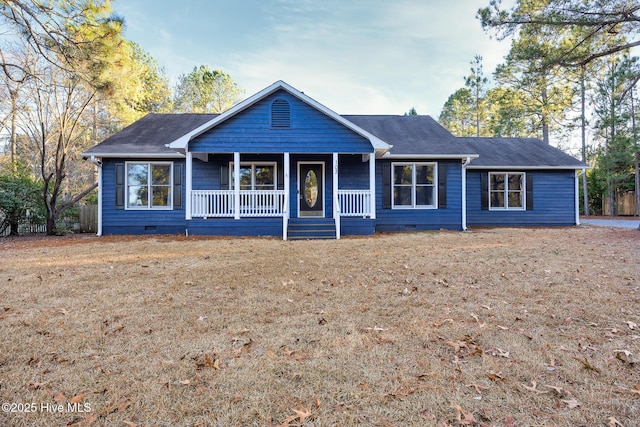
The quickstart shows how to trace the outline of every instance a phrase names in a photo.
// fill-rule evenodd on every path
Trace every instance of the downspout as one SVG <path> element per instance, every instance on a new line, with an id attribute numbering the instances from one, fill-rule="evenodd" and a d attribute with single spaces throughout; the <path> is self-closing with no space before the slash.
<path id="1" fill-rule="evenodd" d="M 580 225 L 579 208 L 579 178 L 584 175 L 586 174 L 586 169 L 583 168 L 580 173 L 575 174 L 575 225 Z"/>
<path id="2" fill-rule="evenodd" d="M 467 232 L 467 219 L 466 186 L 466 167 L 470 164 L 471 160 L 470 156 L 467 156 L 465 160 L 463 161 L 461 170 L 462 176 L 462 230 Z"/>
<path id="3" fill-rule="evenodd" d="M 95 156 L 91 156 L 90 160 L 93 164 L 97 166 L 98 172 L 98 185 L 97 189 L 98 193 L 98 220 L 96 236 L 102 236 L 102 187 L 103 183 L 102 176 L 102 162 L 98 161 Z"/>

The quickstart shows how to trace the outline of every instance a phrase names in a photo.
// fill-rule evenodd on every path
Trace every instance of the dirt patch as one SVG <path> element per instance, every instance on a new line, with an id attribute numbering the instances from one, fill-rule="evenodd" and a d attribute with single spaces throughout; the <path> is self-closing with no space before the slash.
<path id="1" fill-rule="evenodd" d="M 640 241 L 636 230 L 595 227 L 547 229 L 483 229 L 468 233 L 437 232 L 378 235 L 372 238 L 346 238 L 339 241 L 284 242 L 278 239 L 241 239 L 174 236 L 76 237 L 0 240 L 0 402 L 16 404 L 0 414 L 0 425 L 56 426 L 61 425 L 226 425 L 363 425 L 400 426 L 413 425 L 518 426 L 633 425 L 640 417 L 640 270 L 638 260 Z"/>

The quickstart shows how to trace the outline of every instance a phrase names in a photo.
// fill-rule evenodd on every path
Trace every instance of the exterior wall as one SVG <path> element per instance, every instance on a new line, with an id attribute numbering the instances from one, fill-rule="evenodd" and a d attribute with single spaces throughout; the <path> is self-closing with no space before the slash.
<path id="1" fill-rule="evenodd" d="M 562 226 L 575 225 L 575 173 L 571 170 L 550 171 L 536 170 L 524 171 L 528 175 L 532 175 L 533 183 L 533 210 L 527 210 L 500 211 L 494 210 L 481 210 L 481 175 L 490 172 L 489 170 L 467 170 L 467 222 L 469 226 Z"/>
<path id="2" fill-rule="evenodd" d="M 377 160 L 376 165 L 376 205 L 377 209 L 376 226 L 376 232 L 422 230 L 437 230 L 441 229 L 454 230 L 462 230 L 462 193 L 461 188 L 462 178 L 461 161 L 437 161 L 438 165 L 442 164 L 446 165 L 446 196 L 447 202 L 445 208 L 429 209 L 392 209 L 383 207 L 382 167 L 384 163 L 392 163 L 388 160 Z M 426 160 L 418 160 L 421 162 Z"/>
<path id="3" fill-rule="evenodd" d="M 369 153 L 374 151 L 368 140 L 285 91 L 280 90 L 230 118 L 213 129 L 199 136 L 190 142 L 189 151 L 196 152 L 229 153 L 234 152 L 261 153 L 330 153 L 334 152 L 347 153 Z M 291 127 L 287 129 L 272 129 L 271 124 L 271 103 L 276 99 L 285 99 L 289 102 L 291 110 Z"/>
<path id="4" fill-rule="evenodd" d="M 124 163 L 126 159 L 103 159 L 102 171 L 103 175 L 102 201 L 103 211 L 103 234 L 167 234 L 184 233 L 186 228 L 185 213 L 184 209 L 166 210 L 129 210 L 116 208 L 115 189 L 116 189 L 115 168 L 116 163 Z M 174 159 L 174 164 L 184 164 L 184 159 Z M 155 161 L 158 159 L 135 159 L 142 161 Z M 183 192 L 183 207 L 185 202 Z"/>

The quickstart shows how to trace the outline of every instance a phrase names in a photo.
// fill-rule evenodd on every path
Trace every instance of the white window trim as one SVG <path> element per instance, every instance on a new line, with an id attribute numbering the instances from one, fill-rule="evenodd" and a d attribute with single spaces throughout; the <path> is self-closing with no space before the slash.
<path id="1" fill-rule="evenodd" d="M 274 190 L 278 190 L 278 175 L 277 162 L 271 162 L 259 161 L 255 162 L 247 161 L 248 162 L 242 161 L 240 163 L 240 168 L 244 167 L 251 166 L 252 171 L 251 176 L 252 183 L 251 184 L 252 190 L 255 190 L 255 170 L 256 166 L 274 166 Z M 229 162 L 229 190 L 233 189 L 234 178 L 233 174 L 234 166 L 234 162 Z M 267 191 L 272 191 L 270 190 L 264 190 Z"/>
<path id="2" fill-rule="evenodd" d="M 391 199 L 392 209 L 426 210 L 433 209 L 438 209 L 439 204 L 438 201 L 438 162 L 391 162 Z M 414 165 L 412 176 L 412 206 L 404 205 L 395 205 L 395 166 L 405 166 L 408 165 Z M 416 205 L 416 166 L 422 166 L 424 165 L 431 166 L 434 171 L 433 196 L 432 200 L 435 202 L 431 205 Z"/>
<path id="3" fill-rule="evenodd" d="M 140 210 L 144 211 L 153 210 L 173 210 L 173 162 L 161 161 L 130 161 L 125 163 L 125 210 Z M 129 181 L 128 166 L 131 164 L 145 164 L 149 166 L 148 173 L 151 174 L 151 165 L 170 165 L 169 202 L 169 206 L 152 206 L 152 191 L 148 191 L 148 197 L 147 206 L 130 206 L 129 201 Z M 150 190 L 152 186 L 151 183 L 151 176 L 148 176 L 148 182 L 147 186 Z"/>
<path id="4" fill-rule="evenodd" d="M 526 199 L 526 172 L 512 171 L 496 171 L 494 172 L 489 172 L 487 189 L 488 195 L 489 210 L 496 211 L 526 211 L 527 202 Z M 508 207 L 508 175 L 522 175 L 522 207 Z M 505 206 L 501 207 L 492 207 L 492 194 L 491 185 L 492 181 L 491 179 L 492 175 L 506 175 L 505 180 L 505 185 L 504 196 Z"/>

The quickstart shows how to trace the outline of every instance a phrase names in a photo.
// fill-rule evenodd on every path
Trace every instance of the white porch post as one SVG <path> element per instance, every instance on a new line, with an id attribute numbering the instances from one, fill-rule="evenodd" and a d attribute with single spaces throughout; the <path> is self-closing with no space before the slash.
<path id="1" fill-rule="evenodd" d="M 283 186 L 285 194 L 284 199 L 285 206 L 283 208 L 283 240 L 287 241 L 288 237 L 288 220 L 290 216 L 290 202 L 289 198 L 290 190 L 290 153 L 285 152 L 283 165 L 284 169 L 284 181 Z"/>
<path id="2" fill-rule="evenodd" d="M 234 219 L 240 219 L 240 152 L 234 152 L 234 171 L 233 175 L 234 185 Z"/>
<path id="3" fill-rule="evenodd" d="M 189 151 L 186 152 L 185 171 L 185 220 L 192 220 L 192 164 L 193 154 Z"/>
<path id="4" fill-rule="evenodd" d="M 102 161 L 98 165 L 98 190 L 97 188 L 98 196 L 98 217 L 97 232 L 97 236 L 102 236 L 103 218 L 102 211 L 103 213 L 103 178 Z"/>
<path id="5" fill-rule="evenodd" d="M 375 177 L 375 151 L 369 155 L 369 179 L 370 201 L 370 218 L 375 220 L 376 216 L 376 199 L 375 194 L 376 196 Z"/>
<path id="6" fill-rule="evenodd" d="M 466 170 L 467 172 L 467 167 L 471 160 L 468 156 L 462 163 L 461 169 L 462 177 L 461 175 L 462 181 L 462 203 L 461 207 L 462 211 L 462 216 L 461 220 L 462 224 L 462 230 L 465 231 L 467 230 L 467 206 L 466 185 L 467 181 L 466 179 L 467 175 Z"/>
<path id="7" fill-rule="evenodd" d="M 575 225 L 580 225 L 579 204 L 579 179 L 583 173 L 587 172 L 583 169 L 581 173 L 577 173 L 577 170 L 575 173 L 575 190 L 574 188 L 575 199 L 574 204 L 575 202 Z"/>
<path id="8" fill-rule="evenodd" d="M 338 153 L 333 152 L 333 157 L 333 206 L 333 213 L 335 222 L 336 230 L 336 239 L 340 239 L 340 211 L 339 207 L 338 182 L 338 172 L 339 168 L 338 161 Z"/>

